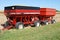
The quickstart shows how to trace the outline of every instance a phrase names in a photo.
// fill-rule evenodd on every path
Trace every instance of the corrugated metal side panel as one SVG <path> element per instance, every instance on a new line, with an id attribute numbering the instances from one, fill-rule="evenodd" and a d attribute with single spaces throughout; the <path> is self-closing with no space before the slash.
<path id="1" fill-rule="evenodd" d="M 15 10 L 4 10 L 5 13 L 12 13 L 10 12 L 14 13 L 17 11 Z"/>
<path id="2" fill-rule="evenodd" d="M 43 16 L 52 16 L 56 15 L 56 10 L 51 8 L 41 8 L 40 11 L 40 15 Z"/>
<path id="3" fill-rule="evenodd" d="M 10 15 L 16 14 L 14 15 L 19 14 L 21 14 L 19 15 L 24 14 L 40 14 L 40 10 L 5 10 L 5 15 L 9 14 Z"/>
<path id="4" fill-rule="evenodd" d="M 52 16 L 56 15 L 56 12 L 54 11 L 50 11 L 45 13 L 47 14 L 45 15 Z"/>
<path id="5" fill-rule="evenodd" d="M 40 11 L 46 11 L 46 8 L 40 8 Z"/>
<path id="6" fill-rule="evenodd" d="M 46 11 L 55 11 L 57 9 L 47 8 L 46 7 Z"/>
<path id="7" fill-rule="evenodd" d="M 18 12 L 40 12 L 40 10 L 16 10 L 16 14 Z"/>
<path id="8" fill-rule="evenodd" d="M 46 11 L 40 11 L 40 15 L 43 16 L 47 15 L 46 14 Z"/>
<path id="9" fill-rule="evenodd" d="M 55 11 L 57 9 L 49 8 L 40 8 L 40 11 Z"/>

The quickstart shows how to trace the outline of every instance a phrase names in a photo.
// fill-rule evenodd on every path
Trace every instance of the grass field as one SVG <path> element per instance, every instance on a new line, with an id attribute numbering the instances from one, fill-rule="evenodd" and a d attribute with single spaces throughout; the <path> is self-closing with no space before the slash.
<path id="1" fill-rule="evenodd" d="M 27 29 L 20 29 L 22 30 L 13 29 L 5 31 L 0 31 L 0 40 L 60 40 L 60 23 L 55 23 L 57 24 L 51 24 L 43 26 L 37 28 L 35 27 Z"/>

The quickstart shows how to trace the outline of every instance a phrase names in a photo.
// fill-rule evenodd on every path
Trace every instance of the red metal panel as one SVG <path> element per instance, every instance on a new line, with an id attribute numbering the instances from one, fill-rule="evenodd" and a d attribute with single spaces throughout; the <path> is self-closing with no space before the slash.
<path id="1" fill-rule="evenodd" d="M 46 8 L 40 8 L 40 11 L 46 11 Z"/>
<path id="2" fill-rule="evenodd" d="M 7 12 L 11 13 L 15 13 L 16 11 L 16 13 L 21 12 L 40 12 L 40 10 L 5 10 L 5 13 L 9 13 Z"/>
<path id="3" fill-rule="evenodd" d="M 15 10 L 4 10 L 5 13 L 12 13 L 10 12 L 14 13 L 17 11 Z"/>
<path id="4" fill-rule="evenodd" d="M 46 15 L 46 11 L 40 11 L 40 15 L 42 16 Z"/>
<path id="5" fill-rule="evenodd" d="M 52 16 L 56 15 L 56 10 L 51 8 L 41 8 L 40 11 L 40 15 L 43 16 Z"/>
<path id="6" fill-rule="evenodd" d="M 40 10 L 5 10 L 5 14 L 8 14 L 9 12 L 9 15 L 12 15 L 15 14 L 13 15 L 18 14 L 16 15 L 21 14 L 19 15 L 24 14 L 40 14 Z"/>
<path id="7" fill-rule="evenodd" d="M 46 16 L 53 16 L 57 13 L 51 11 L 47 11 L 49 12 L 46 12 Z"/>
<path id="8" fill-rule="evenodd" d="M 46 8 L 46 11 L 55 11 L 57 9 L 50 8 Z"/>
<path id="9" fill-rule="evenodd" d="M 16 10 L 16 12 L 40 12 L 40 10 Z"/>
<path id="10" fill-rule="evenodd" d="M 49 8 L 40 8 L 40 11 L 55 11 L 57 9 Z"/>

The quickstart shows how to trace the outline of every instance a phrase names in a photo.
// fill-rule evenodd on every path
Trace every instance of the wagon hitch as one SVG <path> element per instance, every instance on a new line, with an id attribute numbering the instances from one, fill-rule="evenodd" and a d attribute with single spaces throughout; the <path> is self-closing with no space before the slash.
<path id="1" fill-rule="evenodd" d="M 13 27 L 11 26 L 6 26 L 6 28 L 4 24 L 1 24 L 1 26 L 5 27 L 1 30 L 9 30 Z"/>

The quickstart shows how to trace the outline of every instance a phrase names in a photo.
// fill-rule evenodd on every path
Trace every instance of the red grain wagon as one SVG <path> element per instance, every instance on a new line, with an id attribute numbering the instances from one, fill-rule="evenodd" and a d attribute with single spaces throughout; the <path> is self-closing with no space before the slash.
<path id="1" fill-rule="evenodd" d="M 7 29 L 12 28 L 8 26 L 13 26 L 18 29 L 21 29 L 25 27 L 23 26 L 29 25 L 33 26 L 34 25 L 36 27 L 38 27 L 42 24 L 48 24 L 50 21 L 50 23 L 54 23 L 55 21 L 54 19 L 53 21 L 53 16 L 55 16 L 56 12 L 56 10 L 51 8 L 42 8 L 38 7 L 24 6 L 7 6 L 9 7 L 5 7 L 4 12 L 6 16 L 7 20 L 5 24 L 5 28 L 9 28 Z"/>
<path id="2" fill-rule="evenodd" d="M 51 23 L 55 23 L 56 22 L 53 18 L 56 14 L 56 9 L 50 8 L 40 8 L 40 14 L 41 20 L 40 18 L 41 22 L 42 22 L 46 24 Z"/>

